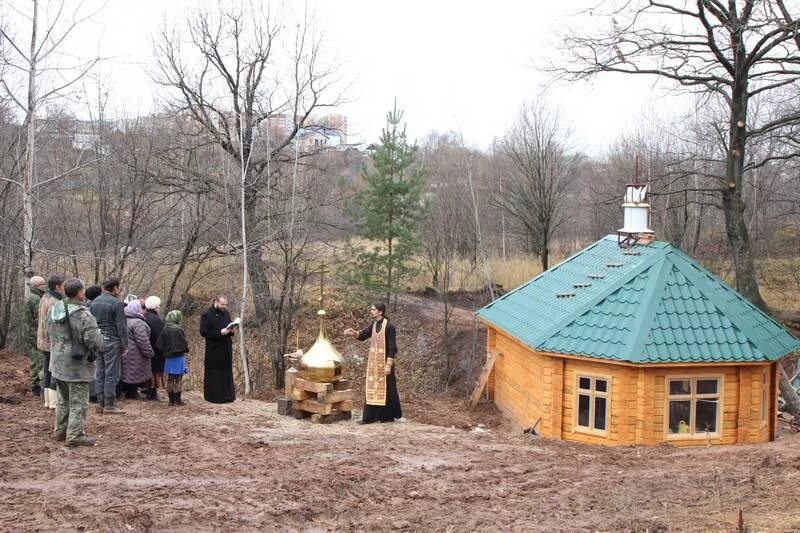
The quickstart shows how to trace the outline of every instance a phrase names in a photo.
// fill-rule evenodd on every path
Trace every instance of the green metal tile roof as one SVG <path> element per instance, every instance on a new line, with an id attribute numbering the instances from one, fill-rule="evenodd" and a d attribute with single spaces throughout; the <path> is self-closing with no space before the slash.
<path id="1" fill-rule="evenodd" d="M 681 362 L 691 363 L 773 361 L 800 348 L 800 342 L 764 313 L 681 251 L 667 243 L 657 241 L 646 246 L 637 244 L 627 250 L 620 249 L 615 235 L 611 234 L 479 310 L 478 317 L 511 335 L 529 347 L 545 351 L 640 363 Z"/>

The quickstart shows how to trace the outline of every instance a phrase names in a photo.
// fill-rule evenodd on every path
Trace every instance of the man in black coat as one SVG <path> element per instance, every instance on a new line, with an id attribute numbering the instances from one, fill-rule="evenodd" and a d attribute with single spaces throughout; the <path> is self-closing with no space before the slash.
<path id="1" fill-rule="evenodd" d="M 206 339 L 205 348 L 204 371 L 204 397 L 206 401 L 214 403 L 228 403 L 235 401 L 235 391 L 232 370 L 232 340 L 235 328 L 228 329 L 231 319 L 227 307 L 228 303 L 226 298 L 218 297 L 213 300 L 211 307 L 202 314 L 200 325 L 200 335 Z"/>

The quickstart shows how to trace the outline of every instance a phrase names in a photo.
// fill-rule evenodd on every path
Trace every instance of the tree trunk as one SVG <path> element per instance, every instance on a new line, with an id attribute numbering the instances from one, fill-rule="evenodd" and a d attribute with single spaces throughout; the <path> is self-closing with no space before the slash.
<path id="1" fill-rule="evenodd" d="M 738 189 L 723 190 L 722 195 L 726 231 L 733 261 L 735 270 L 737 291 L 760 309 L 769 313 L 769 308 L 760 294 L 751 243 L 744 217 L 745 207 Z"/>
<path id="2" fill-rule="evenodd" d="M 731 112 L 729 124 L 729 143 L 726 161 L 726 182 L 722 188 L 722 200 L 726 231 L 736 274 L 736 289 L 746 298 L 761 310 L 769 313 L 769 308 L 760 294 L 750 237 L 745 219 L 745 204 L 742 198 L 742 192 L 744 188 L 744 172 L 745 150 L 747 139 L 747 75 L 746 56 L 740 34 L 735 34 L 733 43 L 736 53 L 734 84 L 731 93 Z"/>
<path id="3" fill-rule="evenodd" d="M 38 0 L 33 0 L 32 5 L 33 12 L 32 17 L 28 79 L 27 124 L 26 167 L 23 179 L 22 193 L 23 197 L 23 242 L 24 262 L 23 267 L 25 278 L 30 278 L 33 274 L 32 262 L 33 256 L 33 194 L 35 175 L 35 137 L 36 101 L 37 49 Z"/>
<path id="4" fill-rule="evenodd" d="M 262 323 L 269 319 L 270 314 L 271 288 L 269 280 L 267 266 L 262 257 L 263 250 L 261 245 L 248 242 L 248 256 L 247 271 L 249 276 L 254 305 L 255 317 L 258 323 Z M 257 210 L 257 192 L 251 188 L 244 193 L 244 216 L 248 227 L 252 232 L 256 227 L 258 219 Z"/>

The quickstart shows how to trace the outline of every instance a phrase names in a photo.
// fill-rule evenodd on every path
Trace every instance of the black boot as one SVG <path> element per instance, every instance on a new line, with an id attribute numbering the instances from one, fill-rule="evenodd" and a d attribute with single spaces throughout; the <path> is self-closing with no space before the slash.
<path id="1" fill-rule="evenodd" d="M 172 406 L 176 405 L 175 404 L 175 394 L 172 392 L 168 392 L 169 401 L 169 405 Z"/>
<path id="2" fill-rule="evenodd" d="M 179 406 L 183 406 L 186 405 L 186 402 L 183 402 L 181 398 L 182 392 L 179 392 L 175 393 L 175 405 Z"/>

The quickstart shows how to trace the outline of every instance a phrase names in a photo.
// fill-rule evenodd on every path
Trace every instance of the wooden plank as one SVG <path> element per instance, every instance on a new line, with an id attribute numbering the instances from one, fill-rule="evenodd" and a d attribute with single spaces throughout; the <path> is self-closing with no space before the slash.
<path id="1" fill-rule="evenodd" d="M 321 404 L 313 400 L 303 400 L 299 401 L 295 400 L 293 403 L 293 411 L 298 410 L 318 414 L 330 414 L 334 407 L 330 404 Z"/>
<path id="2" fill-rule="evenodd" d="M 314 394 L 301 390 L 294 388 L 291 394 L 291 399 L 299 401 L 306 400 L 314 397 Z"/>
<path id="3" fill-rule="evenodd" d="M 336 391 L 329 393 L 317 393 L 316 400 L 320 403 L 324 403 L 335 404 L 347 400 L 351 400 L 355 397 L 355 392 L 351 389 L 345 390 Z"/>
<path id="4" fill-rule="evenodd" d="M 311 413 L 297 409 L 294 408 L 294 403 L 293 406 L 291 413 L 291 417 L 292 416 L 296 419 L 301 419 L 309 417 Z"/>
<path id="5" fill-rule="evenodd" d="M 498 350 L 492 350 L 487 355 L 487 360 L 482 370 L 475 387 L 470 397 L 469 407 L 471 408 L 477 405 L 490 373 L 499 354 Z"/>
<path id="6" fill-rule="evenodd" d="M 294 389 L 294 383 L 297 377 L 298 371 L 293 368 L 289 368 L 285 373 L 284 379 L 285 387 L 284 391 L 286 397 L 291 397 L 292 393 Z"/>
<path id="7" fill-rule="evenodd" d="M 347 400 L 334 404 L 333 403 L 333 408 L 338 411 L 347 412 L 352 411 L 353 405 L 353 400 Z"/>
<path id="8" fill-rule="evenodd" d="M 297 390 L 304 390 L 304 391 L 317 393 L 322 392 L 324 393 L 329 392 L 333 392 L 333 383 L 319 383 L 310 381 L 297 377 L 294 382 L 294 389 Z"/>

